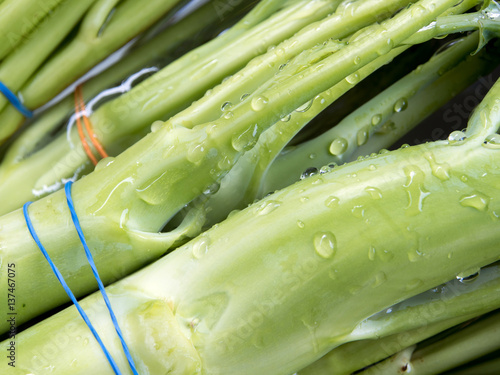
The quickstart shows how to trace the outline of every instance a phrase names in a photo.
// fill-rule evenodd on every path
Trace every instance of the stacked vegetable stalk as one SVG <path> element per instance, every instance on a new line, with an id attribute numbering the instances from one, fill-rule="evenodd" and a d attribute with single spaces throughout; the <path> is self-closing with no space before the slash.
<path id="1" fill-rule="evenodd" d="M 108 142 L 142 133 L 140 123 L 173 115 L 197 92 L 178 86 L 175 95 L 184 100 L 170 105 L 173 94 L 161 95 L 180 76 L 200 80 L 200 91 L 226 74 L 235 73 L 190 106 L 166 120 L 153 123 L 151 132 L 119 155 L 101 160 L 93 172 L 74 184 L 73 193 L 76 209 L 105 284 L 117 280 L 163 255 L 168 249 L 181 246 L 170 254 L 107 288 L 111 301 L 140 373 L 207 374 L 289 374 L 304 369 L 301 373 L 349 373 L 396 354 L 398 368 L 381 367 L 386 373 L 410 367 L 413 345 L 451 327 L 499 308 L 497 266 L 500 169 L 500 86 L 496 84 L 477 109 L 466 131 L 453 134 L 449 139 L 372 155 L 340 166 L 320 166 L 331 157 L 338 164 L 368 150 L 373 152 L 389 146 L 437 106 L 431 95 L 437 92 L 447 98 L 498 64 L 498 55 L 479 50 L 498 32 L 497 3 L 488 3 L 476 11 L 477 1 L 423 0 L 409 6 L 403 1 L 366 0 L 357 2 L 264 0 L 233 29 L 178 60 L 121 97 L 102 106 L 91 118 L 99 125 L 114 117 L 111 109 L 131 102 L 134 90 L 153 90 L 145 107 L 166 107 L 163 112 L 127 109 L 124 129 L 114 131 Z M 4 367 L 11 373 L 111 373 L 106 358 L 72 306 L 22 332 L 15 340 L 20 349 L 15 368 Z M 368 76 L 412 46 L 454 31 L 480 30 L 470 34 L 365 104 L 330 132 L 281 155 L 280 151 L 312 118 Z M 25 322 L 68 300 L 29 234 L 20 209 L 0 217 L 1 262 L 17 264 L 17 322 Z M 82 296 L 96 289 L 70 221 L 63 192 L 57 191 L 33 203 L 29 212 L 40 238 L 77 296 Z M 92 294 L 81 302 L 125 374 L 126 360 L 99 295 Z M 303 158 L 318 149 L 321 160 L 310 177 L 275 192 L 223 220 L 229 212 L 278 187 L 290 184 L 289 173 L 299 177 Z M 43 154 L 49 159 L 73 155 L 83 162 L 62 136 Z M 444 292 L 456 275 L 465 278 L 486 267 L 470 286 L 450 296 Z M 238 71 L 255 53 L 242 53 L 267 32 L 269 48 Z M 181 62 L 205 52 L 203 69 L 196 61 L 182 70 Z M 221 60 L 229 46 L 241 45 L 225 68 Z M 442 314 L 423 315 L 447 295 Z M 54 168 L 56 180 L 74 172 L 71 168 Z M 390 341 L 406 332 L 411 339 L 392 345 Z M 349 360 L 352 351 L 366 352 L 366 358 Z M 22 168 L 36 168 L 36 160 L 28 160 Z M 205 75 L 220 68 L 213 78 L 203 81 Z M 477 355 L 494 350 L 493 343 Z M 8 340 L 1 345 L 4 352 L 11 345 Z M 484 325 L 495 324 L 495 314 Z M 14 149 L 21 150 L 22 135 Z M 256 24 L 246 31 L 249 19 Z M 438 287 L 443 293 L 428 291 Z M 378 340 L 387 345 L 382 351 Z"/>

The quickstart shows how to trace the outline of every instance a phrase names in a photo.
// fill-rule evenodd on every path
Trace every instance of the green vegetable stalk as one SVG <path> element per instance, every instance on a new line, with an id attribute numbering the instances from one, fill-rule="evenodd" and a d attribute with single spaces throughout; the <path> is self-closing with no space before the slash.
<path id="1" fill-rule="evenodd" d="M 496 350 L 500 349 L 500 342 L 499 338 L 500 326 L 500 316 L 498 312 L 479 320 L 468 325 L 460 330 L 430 344 L 408 348 L 404 351 L 380 363 L 359 373 L 364 375 L 375 374 L 399 374 L 401 368 L 407 368 L 409 373 L 419 375 L 428 375 L 445 372 Z M 483 374 L 486 372 L 476 372 L 476 374 Z"/>
<path id="2" fill-rule="evenodd" d="M 290 374 L 313 362 L 334 348 L 359 338 L 360 324 L 382 310 L 459 276 L 464 276 L 499 259 L 497 228 L 500 210 L 500 143 L 496 133 L 500 123 L 499 82 L 486 97 L 471 120 L 466 139 L 458 141 L 441 141 L 405 148 L 341 166 L 326 174 L 313 176 L 269 196 L 240 212 L 153 264 L 108 288 L 109 295 L 140 372 L 184 374 Z M 16 344 L 22 348 L 16 370 L 20 373 L 83 374 L 93 372 L 106 373 L 106 359 L 73 308 L 69 308 L 18 335 Z M 98 295 L 92 295 L 82 301 L 120 365 L 125 369 L 125 361 Z M 97 173 L 79 182 L 92 179 Z M 5 341 L 0 350 L 7 350 Z"/>
<path id="3" fill-rule="evenodd" d="M 319 360 L 298 372 L 299 375 L 325 375 L 330 374 L 347 375 L 385 359 L 448 329 L 499 308 L 498 292 L 500 285 L 500 269 L 498 263 L 481 269 L 473 276 L 453 280 L 388 308 L 361 322 L 356 329 L 358 339 L 363 337 L 372 337 L 372 339 L 363 339 L 344 344 L 334 349 Z"/>
<path id="4" fill-rule="evenodd" d="M 489 73 L 496 65 L 496 60 L 486 54 L 481 53 L 470 56 L 476 49 L 478 44 L 478 34 L 473 34 L 464 39 L 455 40 L 449 48 L 433 57 L 430 61 L 421 66 L 380 94 L 361 106 L 328 131 L 311 140 L 285 149 L 268 170 L 261 189 L 266 192 L 284 187 L 296 181 L 303 172 L 309 169 L 312 173 L 318 173 L 321 167 L 330 163 L 341 164 L 389 147 L 434 111 L 447 102 L 457 92 L 461 91 L 474 82 L 482 75 Z M 327 95 L 323 95 L 314 100 L 320 100 Z"/>
<path id="5" fill-rule="evenodd" d="M 36 109 L 53 98 L 65 88 L 106 57 L 157 21 L 180 2 L 177 0 L 151 0 L 146 8 L 139 2 L 131 0 L 120 1 L 116 0 L 64 0 L 54 9 L 52 14 L 48 16 L 8 55 L 0 62 L 0 80 L 21 97 L 26 107 Z M 2 95 L 0 99 L 0 121 L 2 125 L 0 132 L 0 142 L 4 142 L 19 126 L 23 119 Z M 74 28 L 78 28 L 75 36 L 70 35 Z M 23 0 L 22 4 L 35 2 Z M 64 41 L 68 35 L 70 40 Z M 37 5 L 32 5 L 34 10 Z"/>
<path id="6" fill-rule="evenodd" d="M 336 52 L 324 54 L 323 49 L 315 50 L 317 57 L 312 65 L 292 75 L 278 73 L 268 82 L 232 109 L 234 117 L 225 117 L 190 129 L 170 122 L 154 124 L 152 133 L 114 159 L 105 159 L 100 162 L 95 171 L 74 184 L 73 196 L 84 232 L 92 233 L 89 245 L 95 252 L 95 262 L 102 265 L 101 276 L 105 283 L 120 278 L 159 257 L 179 239 L 199 233 L 203 208 L 198 208 L 211 186 L 218 183 L 230 170 L 239 157 L 252 147 L 261 133 L 292 111 L 396 46 L 447 9 L 454 1 L 423 0 L 379 25 L 383 32 L 357 39 Z M 45 260 L 30 237 L 19 209 L 0 218 L 0 240 L 2 244 L 2 262 L 14 262 L 25 271 L 18 279 L 18 321 L 23 322 L 65 302 L 67 298 L 58 285 Z M 95 286 L 82 255 L 76 233 L 69 227 L 68 212 L 62 192 L 56 192 L 34 203 L 30 208 L 30 215 L 41 240 L 77 295 L 81 296 L 93 290 Z M 170 233 L 158 233 L 176 213 L 190 203 L 192 209 L 181 226 Z M 412 203 L 409 212 L 416 213 L 420 208 L 420 201 Z M 411 167 L 406 174 L 422 176 L 417 168 Z M 419 192 L 411 183 L 409 193 L 412 197 Z M 36 282 L 31 278 L 36 269 Z M 351 63 L 359 57 L 359 64 Z"/>
<path id="7" fill-rule="evenodd" d="M 236 25 L 218 38 L 187 54 L 137 86 L 133 90 L 102 106 L 90 117 L 99 140 L 111 154 L 117 154 L 146 133 L 153 122 L 161 119 L 165 120 L 201 97 L 206 91 L 242 67 L 254 57 L 263 53 L 267 47 L 286 39 L 307 25 L 323 18 L 337 6 L 339 0 L 303 1 L 266 0 L 262 2 Z M 21 206 L 26 200 L 34 200 L 55 185 L 60 186 L 61 180 L 73 177 L 77 171 L 89 170 L 90 163 L 78 138 L 77 130 L 73 128 L 68 135 L 62 134 L 43 148 L 20 160 L 16 158 L 12 163 L 2 164 L 0 175 L 1 194 L 7 194 L 12 198 L 0 209 L 3 214 Z M 275 58 L 271 65 L 262 65 L 257 70 L 266 74 L 259 80 L 246 80 L 241 84 L 229 81 L 216 96 L 228 98 L 232 86 L 245 87 L 254 82 L 258 84 L 272 77 L 280 60 L 286 61 L 303 50 L 298 46 L 291 52 Z M 208 108 L 190 109 L 183 116 L 182 125 L 191 127 L 199 123 L 192 118 L 208 112 L 214 119 L 220 116 L 220 109 L 224 101 L 215 103 Z M 324 34 L 316 35 L 309 32 L 304 39 L 311 46 L 325 39 Z M 387 6 L 378 1 L 380 9 L 385 10 Z M 188 126 L 186 119 L 193 120 Z M 256 89 L 250 85 L 247 90 Z"/>
<path id="8" fill-rule="evenodd" d="M 45 21 L 45 17 L 65 0 L 41 0 L 37 1 L 29 0 L 2 0 L 0 3 L 0 59 L 4 59 L 32 30 L 38 27 L 41 23 Z"/>

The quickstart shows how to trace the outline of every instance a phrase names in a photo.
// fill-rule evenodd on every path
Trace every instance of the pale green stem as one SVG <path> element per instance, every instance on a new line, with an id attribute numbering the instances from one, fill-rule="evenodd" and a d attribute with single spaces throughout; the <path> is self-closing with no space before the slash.
<path id="1" fill-rule="evenodd" d="M 414 351 L 411 355 L 400 360 L 388 359 L 360 373 L 361 375 L 378 374 L 390 375 L 393 374 L 399 374 L 402 367 L 407 367 L 408 374 L 423 375 L 439 374 L 452 369 L 496 350 L 500 349 L 500 314 L 498 312 L 471 324 L 452 334 L 423 347 Z"/>
<path id="2" fill-rule="evenodd" d="M 246 63 L 259 52 L 256 48 L 262 45 L 261 36 L 266 36 L 265 43 L 272 44 L 274 39 L 280 40 L 292 35 L 304 26 L 325 16 L 335 5 L 337 1 L 299 1 L 273 15 L 269 13 L 275 11 L 284 1 L 268 0 L 260 4 L 233 28 L 218 38 L 187 54 L 140 84 L 129 92 L 99 108 L 90 118 L 99 139 L 106 149 L 117 153 L 124 148 L 118 144 L 115 150 L 112 145 L 127 137 L 137 140 L 137 133 L 144 134 L 145 125 L 162 118 L 167 118 L 200 96 L 203 92 Z M 12 198 L 8 204 L 2 207 L 3 214 L 17 208 L 28 200 L 38 199 L 34 191 L 47 191 L 46 187 L 55 186 L 63 179 L 75 176 L 75 171 L 90 163 L 78 139 L 76 128 L 72 128 L 70 144 L 64 133 L 43 149 L 9 169 L 1 172 L 3 195 L 7 190 Z M 216 58 L 224 62 L 215 67 L 216 71 L 212 71 L 208 75 L 201 72 Z M 220 102 L 215 110 L 211 107 L 207 110 L 220 114 Z M 270 70 L 272 75 L 276 69 L 263 65 L 264 70 Z M 196 84 L 187 85 L 182 82 L 194 79 Z M 188 110 L 195 116 L 197 104 Z M 229 80 L 223 87 L 232 87 L 234 83 Z M 20 177 L 24 181 L 21 186 L 16 182 Z M 249 41 L 256 47 L 251 48 Z M 270 34 L 270 28 L 276 32 Z M 297 21 L 291 22 L 291 17 Z M 172 90 L 175 85 L 178 89 Z M 125 147 L 130 145 L 125 142 Z"/>
<path id="3" fill-rule="evenodd" d="M 480 267 L 498 259 L 498 220 L 492 220 L 488 213 L 499 208 L 498 169 L 490 170 L 490 163 L 499 161 L 498 151 L 467 143 L 453 148 L 442 141 L 398 150 L 373 159 L 353 163 L 321 176 L 314 176 L 270 196 L 227 220 L 198 238 L 130 277 L 108 288 L 108 293 L 135 359 L 145 373 L 214 374 L 290 374 L 309 364 L 337 346 L 350 340 L 350 334 L 359 323 L 374 313 L 450 279 L 469 267 Z M 106 367 L 105 358 L 74 309 L 70 308 L 17 336 L 16 345 L 23 350 L 18 363 L 20 373 L 92 373 Z M 82 301 L 93 321 L 97 323 L 112 353 L 125 369 L 124 359 L 98 294 Z M 461 204 L 461 197 L 470 192 L 473 181 L 484 182 L 483 192 L 492 198 L 484 210 Z M 448 164 L 452 172 L 446 180 L 436 178 L 425 154 L 432 154 L 438 162 Z M 405 205 L 425 188 L 427 194 L 420 209 Z M 368 185 L 377 189 L 382 193 L 381 199 L 373 199 L 365 190 Z M 467 183 L 459 178 L 465 173 L 470 174 Z M 384 272 L 386 278 L 380 284 L 379 272 Z M 3 342 L 0 350 L 6 351 L 8 343 Z M 370 258 L 371 247 L 376 249 L 374 257 Z M 365 210 L 352 212 L 359 205 Z M 82 187 L 86 179 L 74 184 Z M 418 256 L 415 262 L 409 256 Z"/>
<path id="4" fill-rule="evenodd" d="M 75 26 L 88 9 L 96 0 L 83 0 L 78 1 L 74 4 L 70 1 L 66 1 L 54 10 L 52 14 L 45 19 L 25 42 L 21 44 L 0 63 L 0 80 L 14 92 L 18 92 L 26 82 L 47 59 L 66 36 Z M 19 126 L 19 122 L 6 121 L 5 116 L 4 115 L 0 126 L 0 144 L 4 142 L 12 133 Z M 11 105 L 7 106 L 8 102 L 4 96 L 0 96 L 0 104 L 1 114 L 3 115 L 6 108 L 12 107 Z M 24 98 L 21 93 L 22 100 Z"/>
<path id="5" fill-rule="evenodd" d="M 20 44 L 27 35 L 39 26 L 41 22 L 45 22 L 45 17 L 52 12 L 64 2 L 69 2 L 72 0 L 3 0 L 0 4 L 0 60 L 4 59 L 10 52 Z M 72 2 L 77 4 L 77 1 Z"/>
<path id="6" fill-rule="evenodd" d="M 174 118 L 177 123 L 189 126 L 216 120 L 222 114 L 213 108 L 221 107 L 224 103 L 229 103 L 225 111 L 230 112 L 231 108 L 257 89 L 275 73 L 272 69 L 267 69 L 267 66 L 275 67 L 277 66 L 286 67 L 287 62 L 305 50 L 309 49 L 330 39 L 342 39 L 370 24 L 383 19 L 409 3 L 405 0 L 394 0 L 388 1 L 372 0 L 358 2 L 354 5 L 341 6 L 332 15 L 305 28 L 292 37 L 273 48 L 265 54 L 253 60 L 251 64 L 234 76 L 228 79 L 228 83 L 214 88 L 211 93 L 200 100 L 197 105 L 199 109 L 194 114 L 188 110 L 180 113 Z M 353 7 L 357 7 L 354 12 Z"/>
<path id="7" fill-rule="evenodd" d="M 427 115 L 439 109 L 443 105 L 454 98 L 455 94 L 460 92 L 476 82 L 480 77 L 488 74 L 495 68 L 495 64 L 494 60 L 484 59 L 477 55 L 478 58 L 473 57 L 467 59 L 460 64 L 456 68 L 445 74 L 423 91 L 418 93 L 413 97 L 407 110 L 395 114 L 391 117 L 390 121 L 381 127 L 380 131 L 374 134 L 368 143 L 358 148 L 353 154 L 351 160 L 363 156 L 363 157 L 390 147 L 395 143 L 404 135 L 417 126 Z M 467 136 L 461 132 L 456 135 Z M 450 142 L 456 141 L 456 139 L 452 139 Z"/>
<path id="8" fill-rule="evenodd" d="M 389 146 L 403 135 L 405 131 L 391 132 L 393 140 L 375 145 L 369 140 L 384 127 L 390 129 L 389 124 L 393 124 L 392 117 L 402 112 L 408 111 L 407 107 L 414 108 L 416 116 L 412 122 L 398 122 L 410 128 L 432 112 L 422 110 L 422 106 L 412 103 L 412 97 L 449 70 L 455 68 L 470 52 L 475 50 L 478 41 L 477 35 L 472 35 L 439 54 L 390 87 L 374 98 L 358 108 L 330 130 L 311 140 L 294 147 L 290 151 L 286 152 L 273 163 L 268 172 L 265 191 L 273 191 L 295 182 L 305 170 L 312 167 L 318 170 L 331 163 L 342 164 L 353 159 L 360 147 L 368 143 L 363 150 L 369 148 L 374 152 Z M 461 76 L 470 78 L 457 81 L 463 84 L 478 76 L 484 69 L 483 64 L 477 64 L 476 69 L 468 70 L 459 69 Z M 432 91 L 426 91 L 422 98 L 432 97 L 431 103 L 444 104 L 449 96 L 434 95 Z M 446 91 L 451 82 L 447 81 L 444 85 Z M 470 64 L 474 69 L 474 61 Z"/>
<path id="9" fill-rule="evenodd" d="M 477 374 L 486 375 L 497 375 L 500 371 L 500 358 L 492 359 L 472 366 L 462 370 L 451 371 L 448 375 L 479 375 Z"/>
<path id="10" fill-rule="evenodd" d="M 150 0 L 146 6 L 140 2 L 129 0 L 124 0 L 118 4 L 105 28 L 98 35 L 88 35 L 84 29 L 66 46 L 58 54 L 51 57 L 36 74 L 20 91 L 28 108 L 36 108 L 48 101 L 97 63 L 158 20 L 179 3 L 179 0 Z M 93 12 L 100 12 L 99 5 L 107 11 L 109 4 L 103 0 L 95 4 L 83 21 L 84 25 Z"/>
<path id="11" fill-rule="evenodd" d="M 494 100 L 489 103 L 485 100 L 476 107 L 467 127 L 466 134 L 480 143 L 486 142 L 493 145 L 500 144 L 500 136 L 496 133 L 500 127 L 500 103 L 498 100 Z M 500 95 L 500 83 L 498 80 L 490 90 L 487 95 L 487 99 L 498 98 Z"/>
<path id="12" fill-rule="evenodd" d="M 482 269 L 478 277 L 470 281 L 460 282 L 456 280 L 447 283 L 395 305 L 373 316 L 359 324 L 352 334 L 353 341 L 362 336 L 367 339 L 347 343 L 333 350 L 316 362 L 299 372 L 300 375 L 333 375 L 348 374 L 373 364 L 449 328 L 476 317 L 487 313 L 500 307 L 499 293 L 500 289 L 500 265 L 493 265 Z"/>
<path id="13" fill-rule="evenodd" d="M 147 252 L 149 237 L 162 228 L 182 208 L 227 174 L 239 157 L 254 144 L 260 133 L 306 102 L 380 56 L 389 52 L 387 41 L 392 40 L 397 44 L 451 6 L 455 1 L 422 0 L 380 25 L 386 32 L 355 41 L 339 51 L 299 73 L 307 80 L 292 76 L 282 80 L 279 72 L 274 78 L 279 84 L 254 94 L 234 108 L 234 119 L 221 118 L 212 124 L 200 125 L 190 129 L 167 122 L 154 128 L 153 132 L 112 160 L 102 160 L 95 171 L 73 185 L 73 197 L 84 231 L 94 234 L 93 244 L 96 249 L 95 262 L 105 262 L 101 277 L 109 281 L 112 277 L 112 267 L 106 269 L 106 264 L 119 262 L 127 271 L 137 266 L 131 257 L 154 257 Z M 18 279 L 19 288 L 18 301 L 28 306 L 18 313 L 18 320 L 28 319 L 67 300 L 62 291 L 56 292 L 57 283 L 48 266 L 27 232 L 21 211 L 17 210 L 0 218 L 0 239 L 2 243 L 2 260 L 19 262 L 19 267 L 34 272 L 26 272 L 26 278 Z M 73 229 L 68 228 L 69 214 L 64 201 L 64 193 L 59 191 L 33 203 L 30 208 L 33 223 L 41 239 L 54 256 L 54 260 L 63 262 L 72 280 L 78 284 L 75 294 L 79 295 L 95 286 L 90 277 L 84 277 L 88 268 L 81 256 L 80 245 Z M 407 178 L 407 163 L 405 159 L 390 194 L 399 197 L 397 203 L 401 207 L 401 199 L 407 200 L 408 194 L 402 187 Z M 423 291 L 427 282 L 436 285 L 454 276 L 440 272 L 439 276 L 426 280 L 421 287 L 411 287 L 412 295 Z M 328 343 L 314 359 L 332 349 L 334 343 L 328 338 Z M 461 266 L 464 257 L 458 255 L 449 265 Z M 381 300 L 369 308 L 374 310 L 368 316 L 384 307 Z M 474 154 L 491 154 L 492 150 L 480 147 Z M 399 239 L 409 246 L 409 234 L 405 232 Z M 446 235 L 428 237 L 438 241 L 449 241 Z M 445 156 L 431 147 L 438 162 Z M 496 191 L 485 186 L 483 192 L 494 196 Z M 419 207 L 412 204 L 410 214 L 417 214 Z M 479 257 L 474 265 L 483 266 L 484 257 Z M 466 141 L 463 148 L 453 148 L 457 153 L 470 146 Z M 462 234 L 478 229 L 471 224 Z M 319 227 L 314 220 L 309 224 L 316 232 Z M 361 61 L 358 66 L 351 64 L 358 55 Z M 36 283 L 32 283 L 35 268 L 37 273 Z M 470 220 L 478 226 L 484 220 Z M 486 236 L 479 236 L 480 241 L 491 240 Z M 389 168 L 396 168 L 393 164 L 380 164 Z M 421 159 L 410 150 L 411 158 Z M 401 242 L 392 241 L 394 246 L 401 247 Z M 278 95 L 279 92 L 289 92 L 293 95 Z M 461 213 L 463 208 L 458 202 L 456 207 Z M 442 203 L 434 205 L 436 209 L 442 209 Z M 318 58 L 325 57 L 319 48 Z M 487 223 L 495 225 L 488 215 Z M 339 325 L 339 332 L 348 326 Z M 122 256 L 128 250 L 129 259 Z M 484 177 L 493 178 L 494 172 Z M 288 312 L 292 306 L 283 306 Z M 116 247 L 115 251 L 109 249 L 110 245 Z M 410 194 L 415 194 L 412 184 Z M 351 203 L 346 209 L 351 212 Z M 306 237 L 309 244 L 312 237 Z M 435 195 L 429 201 L 433 203 Z M 45 298 L 51 292 L 51 298 Z M 378 182 L 370 180 L 365 183 Z M 438 230 L 436 225 L 431 229 Z"/>
<path id="14" fill-rule="evenodd" d="M 219 20 L 219 16 L 213 3 L 209 2 L 189 15 L 139 46 L 135 48 L 115 65 L 87 81 L 82 86 L 82 93 L 85 101 L 87 102 L 101 92 L 143 68 L 156 65 L 158 60 L 166 61 L 175 52 L 175 48 L 194 36 L 201 30 Z M 15 164 L 26 158 L 44 141 L 45 135 L 51 132 L 60 125 L 63 119 L 74 110 L 74 99 L 72 94 L 45 112 L 31 124 L 9 148 L 3 160 L 0 168 L 4 169 L 7 165 Z M 202 38 L 197 36 L 196 43 L 201 42 L 206 36 Z M 112 147 L 112 154 L 117 153 Z"/>
<path id="15" fill-rule="evenodd" d="M 239 159 L 236 165 L 221 182 L 220 190 L 215 194 L 211 196 L 208 202 L 207 227 L 223 219 L 232 209 L 240 209 L 267 193 L 295 182 L 298 178 L 292 180 L 287 164 L 278 169 L 268 172 L 270 166 L 274 166 L 273 162 L 277 156 L 298 131 L 329 105 L 350 89 L 352 85 L 346 81 L 341 81 L 332 88 L 317 96 L 302 109 L 292 112 L 263 133 L 254 147 Z M 356 72 L 361 81 L 382 66 L 391 61 L 394 57 L 403 52 L 404 48 L 395 48 L 389 53 L 378 58 Z M 276 181 L 274 185 L 264 180 L 264 176 Z M 232 206 L 227 202 L 233 202 Z"/>

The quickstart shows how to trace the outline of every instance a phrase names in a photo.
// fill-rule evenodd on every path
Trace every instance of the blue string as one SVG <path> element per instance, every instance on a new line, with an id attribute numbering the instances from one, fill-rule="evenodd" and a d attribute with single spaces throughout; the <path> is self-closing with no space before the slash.
<path id="1" fill-rule="evenodd" d="M 112 308 L 103 284 L 100 278 L 91 253 L 88 247 L 75 210 L 71 194 L 71 187 L 74 182 L 70 181 L 65 184 L 65 190 L 67 202 L 75 228 L 77 229 L 78 235 L 83 246 L 89 263 L 91 267 L 108 310 L 115 329 L 120 340 L 129 365 L 134 375 L 138 375 L 134 362 L 123 336 Z"/>
<path id="2" fill-rule="evenodd" d="M 119 370 L 111 355 L 106 348 L 103 343 L 88 317 L 76 299 L 76 298 L 65 281 L 62 275 L 51 259 L 38 237 L 35 231 L 28 213 L 28 207 L 33 202 L 26 202 L 23 207 L 23 211 L 26 223 L 32 237 L 46 259 L 63 288 L 74 304 L 83 319 L 96 339 L 105 355 L 113 370 L 116 375 L 121 375 Z"/>
<path id="3" fill-rule="evenodd" d="M 0 91 L 13 106 L 22 114 L 26 117 L 29 118 L 33 116 L 33 113 L 23 105 L 19 99 L 6 85 L 1 82 L 0 83 Z"/>
<path id="4" fill-rule="evenodd" d="M 73 222 L 85 251 L 87 258 L 97 282 L 102 295 L 109 312 L 112 321 L 120 340 L 128 362 L 131 369 L 134 375 L 138 375 L 136 367 L 118 324 L 117 320 L 111 306 L 110 302 L 100 278 L 92 256 L 87 244 L 76 213 L 71 195 L 71 191 L 72 181 L 65 184 L 65 190 L 67 202 Z M 81 316 L 98 342 L 112 368 L 116 375 L 121 375 L 121 372 L 97 333 L 86 314 L 79 304 L 74 295 L 66 283 L 63 277 L 51 259 L 38 237 L 34 229 L 28 212 L 28 208 L 31 202 L 27 202 L 23 207 L 23 211 L 27 226 L 34 240 L 47 260 L 54 273 L 68 295 L 76 307 Z"/>

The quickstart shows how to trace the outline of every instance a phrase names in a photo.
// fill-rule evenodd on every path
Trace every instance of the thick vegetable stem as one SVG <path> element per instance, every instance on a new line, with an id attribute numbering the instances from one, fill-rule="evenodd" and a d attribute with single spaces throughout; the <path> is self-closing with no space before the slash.
<path id="1" fill-rule="evenodd" d="M 144 372 L 156 373 L 253 374 L 257 373 L 289 374 L 309 364 L 337 346 L 357 338 L 357 328 L 366 318 L 398 302 L 421 293 L 471 269 L 484 266 L 498 259 L 498 213 L 500 209 L 498 151 L 465 141 L 459 145 L 440 142 L 405 148 L 370 159 L 347 164 L 329 173 L 311 177 L 272 195 L 244 210 L 152 265 L 107 289 L 136 361 Z M 72 307 L 18 336 L 18 345 L 24 348 L 19 360 L 19 371 L 44 373 L 44 367 L 57 374 L 75 374 L 102 370 L 106 361 Z M 112 329 L 96 294 L 83 301 L 92 318 L 105 332 Z M 59 353 L 56 343 L 46 341 L 46 331 L 65 342 L 63 354 L 49 357 L 39 354 L 50 349 Z M 119 359 L 118 341 L 106 333 L 106 341 Z"/>
<path id="2" fill-rule="evenodd" d="M 276 74 L 272 81 L 233 108 L 234 118 L 225 118 L 189 129 L 167 122 L 153 128 L 153 132 L 114 159 L 103 159 L 94 172 L 74 184 L 73 195 L 83 230 L 94 234 L 95 261 L 103 263 L 102 278 L 108 282 L 117 277 L 112 267 L 106 268 L 107 264 L 121 264 L 124 270 L 120 276 L 159 256 L 160 242 L 157 234 L 172 217 L 187 204 L 197 198 L 229 172 L 238 158 L 252 147 L 261 133 L 281 118 L 381 55 L 389 52 L 393 40 L 397 44 L 445 11 L 454 1 L 424 0 L 400 12 L 396 16 L 380 25 L 384 31 L 352 42 L 326 59 L 321 49 L 317 50 L 318 62 L 292 76 Z M 18 312 L 18 321 L 24 321 L 65 301 L 66 297 L 56 290 L 57 283 L 48 266 L 27 232 L 21 212 L 17 210 L 0 218 L 0 239 L 2 243 L 2 260 L 14 261 L 25 270 L 37 270 L 37 282 L 33 282 L 30 271 L 25 278 L 19 278 L 19 303 L 26 306 Z M 57 192 L 31 205 L 30 209 L 34 226 L 53 259 L 63 261 L 68 279 L 77 283 L 75 294 L 80 295 L 94 288 L 75 233 L 68 228 L 68 213 L 62 192 Z M 165 234 L 164 252 L 171 245 L 170 238 Z M 420 203 L 412 203 L 411 211 L 417 213 Z M 359 67 L 351 63 L 355 57 L 360 57 Z M 49 292 L 53 298 L 44 298 Z"/>

